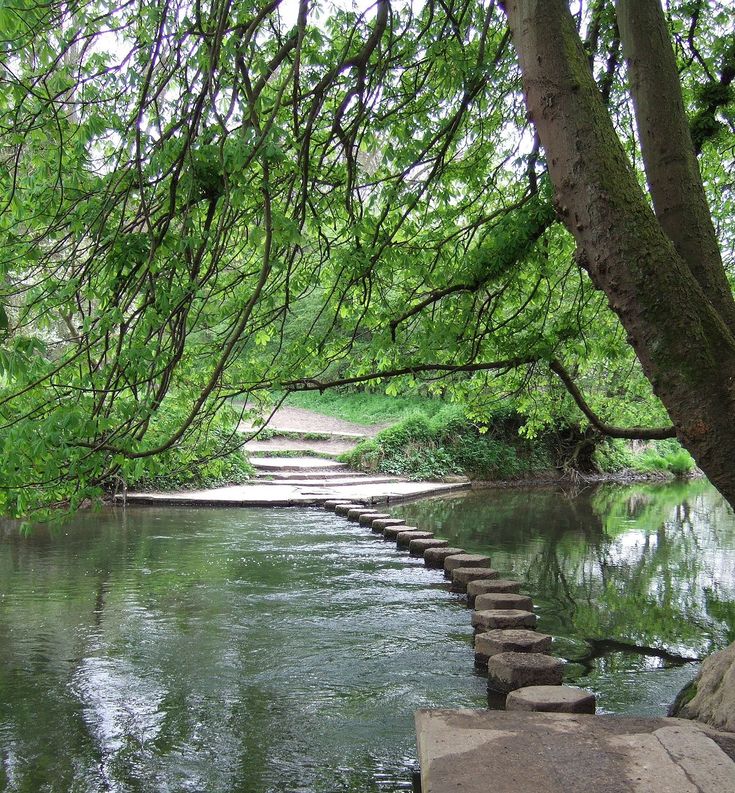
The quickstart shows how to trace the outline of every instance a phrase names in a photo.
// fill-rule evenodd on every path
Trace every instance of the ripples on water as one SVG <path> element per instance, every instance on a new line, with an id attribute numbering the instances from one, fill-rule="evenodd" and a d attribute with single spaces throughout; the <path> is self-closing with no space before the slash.
<path id="1" fill-rule="evenodd" d="M 0 789 L 15 791 L 242 791 L 249 793 L 371 793 L 410 790 L 415 758 L 413 712 L 420 707 L 484 707 L 485 680 L 473 672 L 471 620 L 460 598 L 447 592 L 442 576 L 357 524 L 319 510 L 150 509 L 85 514 L 55 535 L 39 529 L 28 539 L 8 528 L 0 545 Z M 735 587 L 735 526 L 730 509 L 705 482 L 687 486 L 606 488 L 576 496 L 550 491 L 489 492 L 412 504 L 401 507 L 409 522 L 434 531 L 465 549 L 490 553 L 495 567 L 526 582 L 538 608 L 541 628 L 557 636 L 556 651 L 573 660 L 588 651 L 584 638 L 607 638 L 699 656 L 732 640 Z M 567 677 L 596 691 L 603 711 L 659 714 L 696 670 L 646 655 L 612 651 L 585 664 L 569 663 Z"/>
<path id="2" fill-rule="evenodd" d="M 447 591 L 433 587 L 438 575 L 363 528 L 320 510 L 257 510 L 132 509 L 84 516 L 55 536 L 39 530 L 26 539 L 9 530 L 0 548 L 0 748 L 3 760 L 0 789 L 31 791 L 309 791 L 410 791 L 415 758 L 413 711 L 421 707 L 482 707 L 484 683 L 472 675 L 471 633 L 465 608 Z"/>

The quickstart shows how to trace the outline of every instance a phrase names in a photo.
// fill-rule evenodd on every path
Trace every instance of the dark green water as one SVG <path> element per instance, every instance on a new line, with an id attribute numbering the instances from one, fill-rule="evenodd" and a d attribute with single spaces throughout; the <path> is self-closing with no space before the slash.
<path id="1" fill-rule="evenodd" d="M 483 707 L 486 681 L 474 673 L 469 613 L 458 597 L 447 592 L 442 576 L 361 527 L 321 510 L 142 509 L 86 515 L 56 534 L 38 529 L 27 539 L 8 527 L 0 540 L 0 791 L 219 791 L 331 793 L 410 790 L 415 757 L 413 711 L 420 707 Z M 555 647 L 568 658 L 589 650 L 581 639 L 599 637 L 664 648 L 682 655 L 701 655 L 730 641 L 735 593 L 735 519 L 720 497 L 704 482 L 684 486 L 603 488 L 573 497 L 545 490 L 491 492 L 415 503 L 401 508 L 411 520 L 468 549 L 492 553 L 494 566 L 525 580 L 539 608 L 540 628 L 562 638 Z M 568 677 L 597 691 L 603 710 L 661 714 L 679 687 L 695 673 L 696 665 L 678 666 L 652 655 L 612 651 L 586 665 L 568 664 Z"/>
<path id="2" fill-rule="evenodd" d="M 450 544 L 491 555 L 493 567 L 526 583 L 524 590 L 533 596 L 541 630 L 555 636 L 555 652 L 570 660 L 590 655 L 591 646 L 583 640 L 611 640 L 628 645 L 662 649 L 681 657 L 701 657 L 735 640 L 735 516 L 722 497 L 705 481 L 664 485 L 604 486 L 572 495 L 550 490 L 487 490 L 456 498 L 419 502 L 395 509 L 409 520 L 450 540 Z M 635 652 L 607 645 L 602 655 L 585 664 L 568 663 L 565 680 L 596 691 L 599 711 L 641 715 L 664 715 L 677 693 L 697 672 L 699 664 L 678 664 L 649 652 Z"/>

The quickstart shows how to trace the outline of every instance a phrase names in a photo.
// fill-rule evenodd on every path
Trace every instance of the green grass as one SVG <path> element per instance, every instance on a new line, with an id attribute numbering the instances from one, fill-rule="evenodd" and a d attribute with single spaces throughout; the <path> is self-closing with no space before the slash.
<path id="1" fill-rule="evenodd" d="M 618 439 L 608 439 L 598 445 L 595 455 L 595 461 L 601 471 L 612 473 L 631 471 L 642 474 L 656 474 L 669 475 L 679 478 L 684 478 L 691 475 L 695 468 L 695 462 L 686 450 L 674 439 L 651 442 L 640 452 L 633 451 L 629 443 Z"/>
<path id="2" fill-rule="evenodd" d="M 373 424 L 396 423 L 411 415 L 419 412 L 430 418 L 447 406 L 442 400 L 419 396 L 401 397 L 392 397 L 382 393 L 372 392 L 341 392 L 333 389 L 322 394 L 316 391 L 306 392 L 297 392 L 289 395 L 285 404 L 289 406 L 303 408 L 347 421 L 363 424 Z"/>
<path id="3" fill-rule="evenodd" d="M 516 424 L 511 417 L 499 418 L 482 433 L 455 408 L 445 407 L 431 418 L 415 413 L 363 443 L 341 458 L 357 468 L 370 473 L 377 472 L 420 480 L 437 479 L 460 474 L 475 479 L 494 480 L 517 479 L 547 471 L 554 467 L 554 456 L 547 439 L 538 438 L 531 441 L 518 435 Z"/>

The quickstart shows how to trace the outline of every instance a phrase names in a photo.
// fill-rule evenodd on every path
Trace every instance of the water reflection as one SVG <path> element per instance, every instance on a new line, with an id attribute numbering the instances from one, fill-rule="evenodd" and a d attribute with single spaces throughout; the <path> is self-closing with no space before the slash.
<path id="1" fill-rule="evenodd" d="M 560 491 L 478 491 L 467 496 L 405 505 L 400 511 L 412 522 L 438 532 L 454 545 L 491 555 L 496 568 L 525 582 L 535 601 L 540 619 L 539 628 L 562 639 L 556 643 L 557 652 L 570 659 L 589 657 L 592 651 L 584 639 L 615 639 L 619 644 L 592 665 L 569 665 L 568 678 L 597 689 L 603 708 L 619 712 L 662 713 L 680 686 L 693 675 L 692 665 L 680 669 L 668 660 L 626 651 L 625 644 L 661 648 L 672 654 L 698 658 L 735 639 L 735 518 L 723 498 L 704 480 L 688 484 L 605 486 L 570 495 Z"/>
<path id="2" fill-rule="evenodd" d="M 26 539 L 8 528 L 0 544 L 0 789 L 14 791 L 244 791 L 256 793 L 410 790 L 415 748 L 413 713 L 419 707 L 482 706 L 484 683 L 469 675 L 471 633 L 464 609 L 447 590 L 430 588 L 436 575 L 366 530 L 320 510 L 174 510 L 142 509 L 81 516 L 75 526 L 54 534 L 39 530 Z"/>
<path id="3" fill-rule="evenodd" d="M 414 751 L 413 712 L 419 707 L 484 707 L 486 680 L 473 672 L 472 635 L 468 611 L 439 574 L 362 527 L 318 510 L 183 510 L 141 509 L 81 516 L 74 527 L 22 537 L 12 527 L 0 528 L 0 787 L 12 791 L 246 791 L 250 793 L 370 793 L 410 790 Z M 539 608 L 542 629 L 556 635 L 555 651 L 570 659 L 568 677 L 594 689 L 604 710 L 661 714 L 694 669 L 648 653 L 629 652 L 625 642 L 697 657 L 727 643 L 732 635 L 735 580 L 735 520 L 722 499 L 703 481 L 688 486 L 601 488 L 574 496 L 552 491 L 485 492 L 407 505 L 401 509 L 414 522 L 465 548 L 490 553 L 497 568 L 526 582 Z M 618 644 L 593 657 L 587 639 L 615 639 Z"/>

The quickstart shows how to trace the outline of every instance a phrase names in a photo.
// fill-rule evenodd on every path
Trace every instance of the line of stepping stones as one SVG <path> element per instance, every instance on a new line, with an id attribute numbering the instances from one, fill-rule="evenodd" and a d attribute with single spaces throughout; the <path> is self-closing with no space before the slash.
<path id="1" fill-rule="evenodd" d="M 537 620 L 531 597 L 520 594 L 521 582 L 503 578 L 491 566 L 490 557 L 468 553 L 425 531 L 405 525 L 405 521 L 358 503 L 335 499 L 323 502 L 325 508 L 367 527 L 403 548 L 407 548 L 411 556 L 423 557 L 426 567 L 443 569 L 446 577 L 451 579 L 451 591 L 466 593 L 468 606 L 473 609 L 472 624 L 475 629 L 475 665 L 480 669 L 487 670 L 489 699 L 496 701 L 498 696 L 505 697 L 504 706 L 508 710 L 578 713 L 595 713 L 596 701 L 594 694 L 579 688 L 562 685 L 564 660 L 548 654 L 552 644 L 552 636 L 535 631 Z"/>

